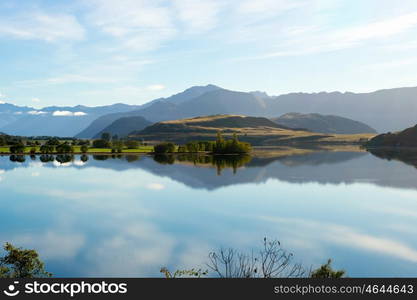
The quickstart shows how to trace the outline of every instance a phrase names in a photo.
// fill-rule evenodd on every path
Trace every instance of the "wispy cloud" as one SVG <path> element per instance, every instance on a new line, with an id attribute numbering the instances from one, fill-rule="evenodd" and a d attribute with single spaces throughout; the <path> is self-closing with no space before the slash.
<path id="1" fill-rule="evenodd" d="M 147 87 L 148 90 L 153 91 L 159 91 L 165 89 L 165 86 L 161 84 L 154 84 L 156 85 L 151 85 Z"/>
<path id="2" fill-rule="evenodd" d="M 24 13 L 17 15 L 5 17 L 2 17 L 0 21 L 0 35 L 13 37 L 17 39 L 38 40 L 43 40 L 49 42 L 61 40 L 82 40 L 85 36 L 85 31 L 84 29 L 74 16 L 67 14 L 50 14 L 38 11 L 39 12 Z"/>
<path id="3" fill-rule="evenodd" d="M 171 21 L 170 10 L 166 7 L 158 5 L 161 1 L 133 0 L 94 0 L 90 1 L 85 1 L 86 5 L 91 9 L 87 16 L 87 20 L 96 27 L 103 32 L 118 39 L 121 45 L 135 50 L 146 51 L 152 50 L 158 48 L 162 42 L 171 39 L 174 35 L 176 30 L 174 25 Z"/>
<path id="4" fill-rule="evenodd" d="M 416 64 L 417 66 L 417 58 L 413 57 L 412 58 L 408 58 L 392 60 L 384 62 L 377 63 L 364 66 L 365 69 L 380 69 L 395 68 L 407 66 L 414 67 L 414 69 Z"/>
<path id="5" fill-rule="evenodd" d="M 165 186 L 163 184 L 157 183 L 149 183 L 151 184 L 147 184 L 146 186 L 148 189 L 155 190 L 161 190 L 165 189 Z"/>
<path id="6" fill-rule="evenodd" d="M 291 218 L 262 217 L 263 220 L 279 224 L 283 227 L 292 228 L 297 228 L 297 232 L 294 232 L 294 237 L 298 235 L 302 232 L 302 236 L 297 236 L 304 241 L 311 241 L 313 237 L 321 242 L 329 243 L 351 248 L 354 248 L 371 252 L 399 258 L 403 260 L 415 263 L 417 260 L 417 250 L 402 242 L 383 236 L 376 236 L 364 233 L 349 227 L 336 224 L 327 223 L 323 223 L 311 220 Z M 315 234 L 320 231 L 320 235 Z"/>
<path id="7" fill-rule="evenodd" d="M 33 110 L 35 111 L 29 111 L 28 114 L 31 115 L 41 115 L 46 114 L 48 113 L 43 111 L 39 111 Z"/>
<path id="8" fill-rule="evenodd" d="M 293 38 L 290 36 L 282 42 L 279 48 L 275 51 L 252 57 L 248 59 L 264 59 L 283 56 L 291 56 L 306 55 L 324 52 L 334 51 L 349 48 L 360 45 L 368 41 L 382 41 L 393 36 L 400 34 L 409 30 L 417 25 L 417 12 L 413 12 L 388 19 L 375 21 L 361 25 L 354 26 L 335 30 L 327 30 L 324 28 L 311 28 L 313 31 L 301 35 L 297 31 Z"/>
<path id="9" fill-rule="evenodd" d="M 55 111 L 51 114 L 54 116 L 65 117 L 75 117 L 88 115 L 84 112 L 80 112 L 62 111 Z"/>

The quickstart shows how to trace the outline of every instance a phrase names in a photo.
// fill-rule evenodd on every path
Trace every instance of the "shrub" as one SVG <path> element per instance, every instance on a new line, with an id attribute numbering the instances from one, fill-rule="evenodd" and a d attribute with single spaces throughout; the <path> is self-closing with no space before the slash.
<path id="1" fill-rule="evenodd" d="M 80 151 L 83 153 L 87 153 L 88 151 L 88 146 L 85 144 L 84 144 L 80 147 Z"/>
<path id="2" fill-rule="evenodd" d="M 167 142 L 168 143 L 163 143 L 155 145 L 154 148 L 154 152 L 158 154 L 171 153 L 175 151 L 175 145 L 173 143 Z"/>
<path id="3" fill-rule="evenodd" d="M 109 148 L 110 146 L 110 142 L 106 140 L 102 139 L 97 139 L 99 140 L 94 140 L 93 143 L 93 147 L 96 148 Z"/>

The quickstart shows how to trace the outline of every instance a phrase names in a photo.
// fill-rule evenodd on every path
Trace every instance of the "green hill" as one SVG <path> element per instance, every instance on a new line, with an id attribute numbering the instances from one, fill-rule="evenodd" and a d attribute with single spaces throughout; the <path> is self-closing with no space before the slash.
<path id="1" fill-rule="evenodd" d="M 140 131 L 132 132 L 129 136 L 133 138 L 142 139 L 149 142 L 171 141 L 177 143 L 184 143 L 194 140 L 214 140 L 218 131 L 221 131 L 225 137 L 231 136 L 235 133 L 239 136 L 239 140 L 250 143 L 253 145 L 278 145 L 318 143 L 356 143 L 361 139 L 370 137 L 370 135 L 333 135 L 317 133 L 301 130 L 296 130 L 277 124 L 266 118 L 235 115 L 213 115 L 185 119 L 159 122 Z"/>

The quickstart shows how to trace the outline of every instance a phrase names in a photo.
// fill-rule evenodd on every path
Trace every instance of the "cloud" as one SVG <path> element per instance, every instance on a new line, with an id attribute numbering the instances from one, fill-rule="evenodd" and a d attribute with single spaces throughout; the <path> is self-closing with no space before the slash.
<path id="1" fill-rule="evenodd" d="M 33 115 L 40 115 L 47 114 L 47 112 L 43 111 L 34 111 L 36 110 L 27 112 L 28 114 Z"/>
<path id="2" fill-rule="evenodd" d="M 337 224 L 327 223 L 295 218 L 281 218 L 280 217 L 260 217 L 264 220 L 279 224 L 282 228 L 287 227 L 290 231 L 293 230 L 297 231 L 289 234 L 295 238 L 298 237 L 303 242 L 309 242 L 314 243 L 312 239 L 316 239 L 315 243 L 322 242 L 340 245 L 340 246 L 359 249 L 359 250 L 371 252 L 399 258 L 406 261 L 417 262 L 417 250 L 412 248 L 404 243 L 382 236 L 375 236 L 360 232 L 350 227 Z"/>
<path id="3" fill-rule="evenodd" d="M 12 37 L 17 39 L 36 40 L 41 40 L 49 42 L 60 40 L 83 40 L 85 33 L 84 28 L 82 27 L 74 16 L 66 14 L 48 14 L 40 11 L 32 13 L 28 13 L 6 17 L 2 16 L 0 23 L 0 35 Z"/>
<path id="4" fill-rule="evenodd" d="M 32 102 L 39 103 L 41 100 L 38 98 L 32 98 Z"/>
<path id="5" fill-rule="evenodd" d="M 147 87 L 148 90 L 155 91 L 159 91 L 165 89 L 165 86 L 161 84 L 154 84 L 156 85 L 151 85 Z"/>
<path id="6" fill-rule="evenodd" d="M 176 29 L 172 21 L 171 13 L 168 7 L 158 5 L 160 1 L 140 0 L 92 0 L 84 2 L 92 9 L 87 16 L 88 21 L 105 33 L 119 40 L 119 44 L 123 47 L 127 47 L 135 50 L 144 51 L 152 50 L 157 48 L 164 42 L 171 39 L 175 35 Z"/>
<path id="7" fill-rule="evenodd" d="M 178 14 L 177 13 L 178 18 L 182 23 L 184 27 L 185 31 L 192 34 L 207 31 L 216 27 L 218 23 L 218 17 L 223 2 L 216 0 L 205 1 L 183 0 L 173 0 L 174 7 Z"/>
<path id="8" fill-rule="evenodd" d="M 395 60 L 393 60 L 386 62 L 382 62 L 374 64 L 369 64 L 371 65 L 364 66 L 364 68 L 379 69 L 394 68 L 406 66 L 412 67 L 416 65 L 417 63 L 417 58 L 413 57 L 411 58 L 407 58 Z"/>
<path id="9" fill-rule="evenodd" d="M 163 184 L 155 183 L 151 183 L 145 186 L 147 187 L 147 188 L 151 190 L 161 190 L 165 189 L 165 186 Z"/>
<path id="10" fill-rule="evenodd" d="M 54 111 L 52 115 L 55 116 L 62 116 L 66 117 L 79 116 L 84 116 L 88 114 L 84 112 L 79 112 L 63 111 Z"/>
<path id="11" fill-rule="evenodd" d="M 259 0 L 255 1 L 249 0 L 241 1 L 237 8 L 237 11 L 242 14 L 261 14 L 263 15 L 272 13 L 274 14 L 281 13 L 284 11 L 298 7 L 306 1 L 300 1 L 290 0 L 292 1 L 284 0 Z"/>
<path id="12" fill-rule="evenodd" d="M 6 98 L 6 95 L 0 92 L 0 99 L 2 99 Z M 4 104 L 7 102 L 0 100 L 0 104 Z"/>
<path id="13" fill-rule="evenodd" d="M 287 40 L 280 42 L 280 49 L 276 51 L 267 53 L 256 57 L 252 57 L 252 59 L 263 59 L 284 56 L 293 56 L 313 54 L 317 53 L 335 51 L 360 45 L 368 41 L 377 41 L 386 39 L 402 33 L 416 26 L 417 24 L 417 12 L 414 12 L 387 19 L 380 21 L 375 21 L 360 25 L 334 30 L 326 31 L 325 28 L 319 28 L 315 27 L 313 32 L 309 32 L 293 37 L 290 36 Z"/>
<path id="14" fill-rule="evenodd" d="M 32 249 L 35 248 L 44 259 L 72 259 L 85 244 L 85 238 L 82 234 L 65 232 L 60 232 L 48 231 L 43 233 L 25 234 L 19 235 L 12 237 L 12 241 L 16 244 Z"/>

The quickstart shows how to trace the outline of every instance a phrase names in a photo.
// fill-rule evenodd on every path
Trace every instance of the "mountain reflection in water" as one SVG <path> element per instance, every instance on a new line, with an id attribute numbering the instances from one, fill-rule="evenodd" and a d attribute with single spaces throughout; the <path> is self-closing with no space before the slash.
<path id="1" fill-rule="evenodd" d="M 36 158 L 17 155 L 10 156 L 10 161 L 14 163 L 7 166 L 0 166 L 1 169 L 13 169 L 17 167 L 23 167 L 38 159 L 47 167 L 72 166 L 76 168 L 87 168 L 92 167 L 110 169 L 120 171 L 137 168 L 145 170 L 156 175 L 169 177 L 192 188 L 212 190 L 225 186 L 248 183 L 260 183 L 273 179 L 294 183 L 300 183 L 317 182 L 323 184 L 348 184 L 360 182 L 365 182 L 382 186 L 417 189 L 417 173 L 415 169 L 409 167 L 417 165 L 417 151 L 379 150 L 371 150 L 372 155 L 365 151 L 328 151 L 320 150 L 303 154 L 287 155 L 253 155 L 222 155 L 218 156 L 189 154 L 161 155 L 136 155 L 132 154 L 122 155 L 42 155 Z"/>

